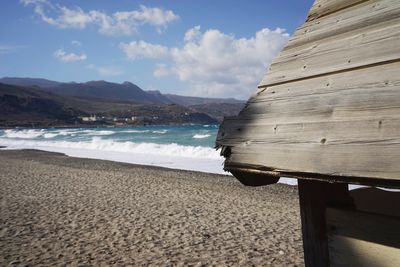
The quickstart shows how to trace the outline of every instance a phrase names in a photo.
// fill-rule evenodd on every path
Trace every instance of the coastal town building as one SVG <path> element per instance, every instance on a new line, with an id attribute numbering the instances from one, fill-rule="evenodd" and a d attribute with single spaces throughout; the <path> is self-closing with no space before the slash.
<path id="1" fill-rule="evenodd" d="M 85 117 L 81 117 L 82 121 L 85 122 L 96 122 L 97 120 L 97 116 L 95 115 L 90 115 L 92 116 Z"/>

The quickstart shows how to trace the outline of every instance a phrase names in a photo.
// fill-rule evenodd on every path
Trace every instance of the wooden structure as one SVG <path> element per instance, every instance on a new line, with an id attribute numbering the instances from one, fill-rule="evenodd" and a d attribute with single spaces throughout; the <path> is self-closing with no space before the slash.
<path id="1" fill-rule="evenodd" d="M 400 266 L 400 217 L 393 209 L 383 212 L 386 201 L 377 201 L 378 208 L 370 210 L 360 198 L 371 199 L 377 195 L 398 194 L 364 190 L 360 189 L 362 193 L 349 192 L 347 183 L 396 188 L 400 188 L 400 0 L 316 0 L 309 13 L 307 20 L 295 33 L 278 57 L 274 60 L 255 93 L 237 117 L 226 117 L 220 127 L 216 143 L 225 157 L 225 170 L 229 171 L 243 183 L 252 186 L 276 183 L 281 176 L 298 178 L 305 261 L 307 266 Z"/>

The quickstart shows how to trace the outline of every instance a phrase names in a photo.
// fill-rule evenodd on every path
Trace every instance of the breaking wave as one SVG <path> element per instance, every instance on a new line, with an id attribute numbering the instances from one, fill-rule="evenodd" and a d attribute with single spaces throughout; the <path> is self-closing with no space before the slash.
<path id="1" fill-rule="evenodd" d="M 200 139 L 207 138 L 211 136 L 210 134 L 196 134 L 192 137 L 195 139 Z"/>
<path id="2" fill-rule="evenodd" d="M 209 147 L 179 145 L 175 143 L 166 144 L 144 143 L 136 143 L 128 141 L 124 142 L 118 142 L 111 140 L 104 140 L 94 136 L 90 141 L 81 141 L 77 142 L 63 141 L 46 141 L 24 140 L 16 140 L 4 138 L 0 138 L 0 143 L 8 148 L 14 148 L 18 149 L 29 148 L 33 148 L 49 150 L 45 148 L 64 148 L 80 150 L 81 149 L 108 152 L 120 152 L 132 154 L 148 154 L 164 156 L 171 156 L 189 158 L 219 159 L 220 157 L 217 151 Z"/>
<path id="3" fill-rule="evenodd" d="M 42 130 L 30 129 L 28 130 L 4 130 L 4 136 L 8 138 L 28 139 L 32 139 L 40 137 L 44 135 L 45 134 L 45 130 L 41 129 Z"/>
<path id="4" fill-rule="evenodd" d="M 137 164 L 158 166 L 177 169 L 181 169 L 226 174 L 223 170 L 223 159 L 213 147 L 214 142 L 213 138 L 206 138 L 215 134 L 215 129 L 199 130 L 204 126 L 192 125 L 179 126 L 124 128 L 75 128 L 53 129 L 14 129 L 0 130 L 0 146 L 4 146 L 8 149 L 35 149 L 53 152 L 57 152 L 76 157 L 102 159 Z"/>

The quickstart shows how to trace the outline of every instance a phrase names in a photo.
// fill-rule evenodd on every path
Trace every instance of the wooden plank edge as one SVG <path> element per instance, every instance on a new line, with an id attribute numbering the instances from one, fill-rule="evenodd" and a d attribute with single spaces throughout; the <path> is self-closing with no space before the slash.
<path id="1" fill-rule="evenodd" d="M 341 11 L 358 5 L 368 1 L 370 0 L 359 0 L 353 3 L 346 4 L 345 0 L 341 4 L 340 8 L 332 9 L 331 7 L 325 8 L 327 10 L 323 11 L 324 7 L 322 7 L 319 3 L 319 1 L 316 1 L 314 5 L 312 6 L 310 11 L 307 17 L 306 22 L 312 21 Z"/>
<path id="2" fill-rule="evenodd" d="M 400 227 L 400 218 L 395 216 L 380 214 L 352 209 L 346 209 L 334 207 L 327 207 L 326 216 L 328 228 L 331 235 L 335 235 L 336 234 L 365 241 L 379 244 L 392 247 L 400 248 L 400 232 L 397 232 L 397 235 L 392 234 Z M 377 233 L 377 229 L 379 229 L 379 234 Z M 357 221 L 357 225 L 353 224 Z"/>
<path id="3" fill-rule="evenodd" d="M 285 177 L 298 179 L 305 180 L 315 180 L 332 183 L 339 183 L 354 184 L 371 186 L 392 188 L 396 189 L 400 189 L 400 181 L 395 180 L 383 179 L 379 179 L 370 177 L 345 176 L 316 173 L 301 172 L 289 170 L 282 170 L 263 166 L 251 165 L 245 165 L 234 163 L 229 163 L 229 161 L 225 159 L 224 170 L 229 172 L 240 173 L 251 175 L 257 174 L 264 179 L 267 179 Z"/>
<path id="4" fill-rule="evenodd" d="M 265 78 L 262 80 L 258 86 L 258 89 L 263 89 L 269 87 L 280 85 L 288 83 L 301 81 L 311 79 L 327 76 L 333 75 L 346 72 L 358 70 L 388 64 L 399 62 L 400 62 L 400 58 L 396 58 L 396 59 L 387 60 L 364 65 L 357 66 L 351 67 L 329 72 L 312 75 L 291 79 L 280 81 L 281 82 L 266 83 Z M 267 77 L 269 73 L 267 73 L 265 77 Z M 257 92 L 258 94 L 262 92 Z"/>

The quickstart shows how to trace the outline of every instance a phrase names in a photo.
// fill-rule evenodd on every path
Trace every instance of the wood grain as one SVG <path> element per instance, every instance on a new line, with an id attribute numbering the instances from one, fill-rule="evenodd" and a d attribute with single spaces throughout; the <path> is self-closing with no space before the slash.
<path id="1" fill-rule="evenodd" d="M 400 167 L 400 62 L 348 72 L 270 87 L 266 90 L 260 90 L 257 96 L 249 100 L 246 107 L 238 117 L 226 118 L 221 125 L 217 138 L 217 145 L 232 147 L 230 156 L 226 162 L 226 167 L 247 164 L 265 166 L 275 170 L 310 172 L 332 175 L 369 177 L 392 179 L 399 179 Z"/>
<path id="2" fill-rule="evenodd" d="M 331 266 L 361 266 L 365 267 L 374 266 L 398 266 L 400 259 L 400 233 L 398 230 L 400 226 L 400 218 L 356 211 L 328 208 L 326 213 L 328 230 L 328 236 L 330 263 Z"/>
<path id="3" fill-rule="evenodd" d="M 357 4 L 367 1 L 368 0 L 334 0 L 336 1 L 328 0 L 317 0 L 312 6 L 308 16 L 307 21 L 310 21 L 333 13 Z"/>
<path id="4" fill-rule="evenodd" d="M 329 266 L 329 258 L 327 232 L 325 214 L 326 206 L 329 204 L 351 206 L 351 200 L 348 195 L 348 188 L 347 184 L 333 184 L 325 182 L 305 180 L 300 180 L 298 185 L 299 191 L 299 197 L 302 226 L 302 231 L 304 252 L 305 264 L 307 266 L 319 266 L 317 267 Z"/>
<path id="5" fill-rule="evenodd" d="M 331 5 L 324 14 L 312 21 L 307 22 L 295 35 L 275 61 L 258 89 L 237 117 L 226 118 L 221 125 L 217 138 L 217 147 L 229 148 L 230 154 L 226 155 L 225 168 L 254 168 L 258 170 L 284 174 L 289 173 L 296 177 L 309 175 L 329 177 L 363 177 L 375 182 L 378 178 L 384 181 L 400 181 L 400 1 L 388 0 L 362 1 L 349 1 L 348 5 L 341 1 L 321 1 L 315 2 L 324 5 Z"/>
<path id="6" fill-rule="evenodd" d="M 307 22 L 297 29 L 285 49 L 288 49 L 297 46 L 318 41 L 327 38 L 336 36 L 372 25 L 392 20 L 398 18 L 399 13 L 400 3 L 396 0 L 370 0 L 340 11 L 331 15 L 313 21 Z"/>
<path id="7" fill-rule="evenodd" d="M 400 7 L 397 19 L 378 24 L 372 24 L 366 28 L 360 28 L 342 35 L 336 35 L 331 38 L 323 39 L 312 43 L 294 47 L 283 50 L 279 57 L 274 60 L 267 74 L 260 83 L 258 87 L 264 87 L 320 75 L 326 75 L 332 73 L 346 71 L 370 65 L 399 60 L 400 54 Z"/>

